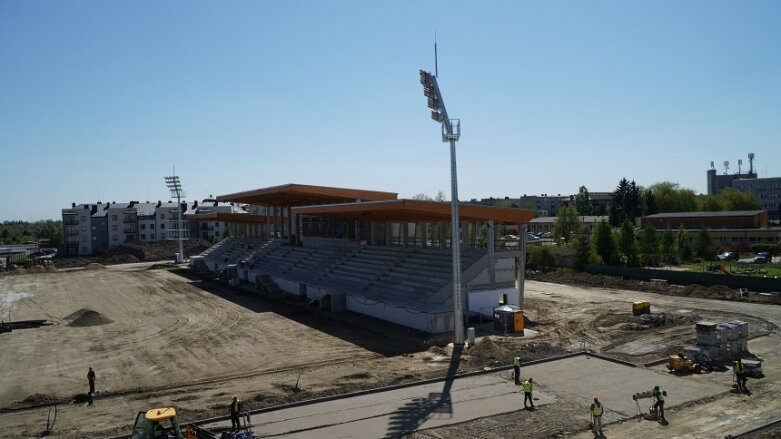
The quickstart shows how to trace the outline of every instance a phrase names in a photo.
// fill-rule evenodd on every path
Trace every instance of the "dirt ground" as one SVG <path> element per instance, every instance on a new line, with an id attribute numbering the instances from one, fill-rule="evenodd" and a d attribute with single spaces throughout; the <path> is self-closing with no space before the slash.
<path id="1" fill-rule="evenodd" d="M 83 270 L 0 277 L 0 314 L 13 320 L 48 319 L 53 325 L 0 334 L 0 420 L 4 437 L 38 437 L 55 402 L 59 410 L 52 437 L 66 438 L 104 437 L 128 432 L 136 413 L 153 406 L 176 405 L 184 421 L 225 414 L 231 394 L 239 394 L 250 409 L 444 375 L 450 361 L 446 351 L 423 334 L 349 313 L 332 316 L 304 306 L 281 303 L 227 289 L 219 284 L 182 275 L 146 262 Z M 680 411 L 678 416 L 705 421 L 723 409 L 761 412 L 778 406 L 781 376 L 778 327 L 781 311 L 776 305 L 710 300 L 607 288 L 587 288 L 532 281 L 526 283 L 526 316 L 533 329 L 526 337 L 489 335 L 478 327 L 479 342 L 465 351 L 461 371 L 508 365 L 516 351 L 527 361 L 586 347 L 638 363 L 653 361 L 694 341 L 693 322 L 703 319 L 719 321 L 738 319 L 749 321 L 753 337 L 772 334 L 752 341 L 760 353 L 776 356 L 750 398 L 727 395 Z M 537 415 L 532 425 L 518 413 L 485 418 L 464 425 L 415 433 L 414 437 L 594 437 L 585 431 L 582 406 L 545 408 L 555 412 L 549 418 Z M 665 325 L 654 329 L 630 318 L 632 300 L 651 300 L 653 313 L 666 315 Z M 633 433 L 636 421 L 627 421 L 605 429 L 609 437 L 657 437 Z M 98 372 L 94 404 L 88 406 L 86 374 L 89 364 Z M 724 379 L 715 372 L 692 379 Z M 667 427 L 671 433 L 678 422 Z"/>

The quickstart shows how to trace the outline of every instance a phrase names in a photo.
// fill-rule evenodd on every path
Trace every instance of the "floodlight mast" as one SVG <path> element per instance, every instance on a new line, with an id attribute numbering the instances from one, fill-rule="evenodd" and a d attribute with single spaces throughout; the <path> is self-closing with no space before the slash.
<path id="1" fill-rule="evenodd" d="M 432 110 L 431 115 L 432 119 L 441 123 L 442 133 L 442 142 L 450 142 L 451 168 L 451 241 L 452 251 L 453 291 L 454 340 L 454 346 L 464 346 L 463 293 L 461 285 L 460 217 L 458 199 L 456 153 L 455 143 L 460 137 L 460 120 L 456 119 L 451 120 L 448 116 L 440 90 L 435 75 L 420 69 L 420 81 L 423 86 L 424 94 L 428 99 L 428 106 Z"/>
<path id="2" fill-rule="evenodd" d="M 170 191 L 172 198 L 174 195 L 177 199 L 177 228 L 176 226 L 179 254 L 179 258 L 181 258 L 175 262 L 185 261 L 185 257 L 183 249 L 183 233 L 182 226 L 181 197 L 185 196 L 184 192 L 182 189 L 180 180 L 178 176 L 174 175 L 164 177 L 166 184 Z"/>

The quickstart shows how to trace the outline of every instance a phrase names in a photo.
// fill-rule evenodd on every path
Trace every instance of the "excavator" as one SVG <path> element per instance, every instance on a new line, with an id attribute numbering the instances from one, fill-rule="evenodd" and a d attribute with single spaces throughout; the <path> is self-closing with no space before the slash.
<path id="1" fill-rule="evenodd" d="M 238 432 L 224 432 L 218 435 L 194 424 L 188 424 L 182 427 L 177 421 L 175 407 L 160 407 L 138 413 L 135 421 L 130 439 L 252 439 L 256 438 L 250 427 L 250 417 L 248 413 L 243 414 L 244 425 Z"/>

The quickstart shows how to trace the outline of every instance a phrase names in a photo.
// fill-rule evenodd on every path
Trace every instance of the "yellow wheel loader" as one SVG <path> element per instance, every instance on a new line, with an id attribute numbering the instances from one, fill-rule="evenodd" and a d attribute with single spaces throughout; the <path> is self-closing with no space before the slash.
<path id="1" fill-rule="evenodd" d="M 668 370 L 674 373 L 700 373 L 702 370 L 701 366 L 690 359 L 686 358 L 682 353 L 677 355 L 671 355 L 668 362 L 667 366 Z"/>

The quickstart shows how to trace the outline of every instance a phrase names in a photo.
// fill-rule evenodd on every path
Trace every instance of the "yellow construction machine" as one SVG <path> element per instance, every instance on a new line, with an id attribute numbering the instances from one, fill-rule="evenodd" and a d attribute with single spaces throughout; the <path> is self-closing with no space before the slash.
<path id="1" fill-rule="evenodd" d="M 702 366 L 687 358 L 681 353 L 678 354 L 670 356 L 667 366 L 668 370 L 674 373 L 700 373 L 702 370 Z"/>
<path id="2" fill-rule="evenodd" d="M 191 439 L 184 436 L 176 419 L 176 410 L 172 407 L 165 407 L 163 408 L 154 408 L 143 412 L 139 412 L 135 421 L 130 439 Z"/>
<path id="3" fill-rule="evenodd" d="M 251 429 L 249 413 L 242 413 L 244 424 L 239 431 L 223 432 L 220 436 L 195 424 L 190 424 L 182 426 L 177 422 L 175 407 L 160 407 L 138 413 L 129 439 L 224 439 L 255 439 L 256 437 Z"/>

